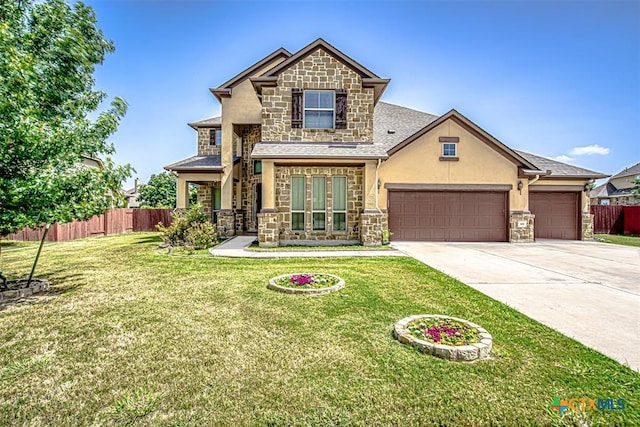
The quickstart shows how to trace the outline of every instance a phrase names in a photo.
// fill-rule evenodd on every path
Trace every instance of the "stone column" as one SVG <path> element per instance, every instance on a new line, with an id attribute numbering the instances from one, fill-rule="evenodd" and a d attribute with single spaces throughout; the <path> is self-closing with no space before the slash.
<path id="1" fill-rule="evenodd" d="M 388 216 L 385 211 L 379 212 L 376 210 L 366 210 L 360 214 L 360 240 L 364 246 L 381 246 L 384 241 L 388 240 Z"/>
<path id="2" fill-rule="evenodd" d="M 527 211 L 513 211 L 510 213 L 509 228 L 509 241 L 512 243 L 529 243 L 534 242 L 534 225 L 535 215 Z"/>
<path id="3" fill-rule="evenodd" d="M 582 240 L 593 240 L 594 222 L 594 216 L 587 212 L 583 212 L 581 217 L 582 221 Z"/>
<path id="4" fill-rule="evenodd" d="M 260 247 L 277 247 L 279 244 L 279 229 L 278 214 L 276 210 L 263 209 L 258 215 L 258 241 Z"/>
<path id="5" fill-rule="evenodd" d="M 218 212 L 218 220 L 216 229 L 218 234 L 223 237 L 230 237 L 235 235 L 235 216 L 233 211 L 229 209 L 225 209 Z"/>

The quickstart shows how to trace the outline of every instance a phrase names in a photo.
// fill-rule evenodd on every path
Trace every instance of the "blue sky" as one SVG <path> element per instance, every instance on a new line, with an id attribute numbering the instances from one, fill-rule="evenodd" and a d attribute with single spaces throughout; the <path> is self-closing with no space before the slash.
<path id="1" fill-rule="evenodd" d="M 107 37 L 115 41 L 116 49 L 96 71 L 97 86 L 111 97 L 122 96 L 129 104 L 129 112 L 111 139 L 117 149 L 116 162 L 132 164 L 142 182 L 171 162 L 196 154 L 196 133 L 186 123 L 220 114 L 220 105 L 207 89 L 219 85 L 281 46 L 294 53 L 320 36 L 380 76 L 393 79 L 382 100 L 440 115 L 454 108 L 511 147 L 611 174 L 640 161 L 640 1 L 472 1 L 425 1 L 397 2 L 373 1 L 271 2 L 89 0 Z"/>

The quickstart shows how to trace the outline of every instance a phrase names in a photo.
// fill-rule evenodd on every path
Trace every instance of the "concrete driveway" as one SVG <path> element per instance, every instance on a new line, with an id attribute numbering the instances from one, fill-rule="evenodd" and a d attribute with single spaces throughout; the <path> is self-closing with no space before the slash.
<path id="1" fill-rule="evenodd" d="M 640 256 L 640 248 L 592 242 L 542 240 L 532 244 L 479 243 L 393 242 L 393 246 L 418 260 L 454 277 L 485 294 L 514 308 L 526 315 L 640 372 Z"/>

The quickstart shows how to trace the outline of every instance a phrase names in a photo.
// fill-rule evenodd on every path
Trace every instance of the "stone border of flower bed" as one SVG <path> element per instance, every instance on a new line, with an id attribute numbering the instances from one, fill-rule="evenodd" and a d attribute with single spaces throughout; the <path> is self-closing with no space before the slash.
<path id="1" fill-rule="evenodd" d="M 395 325 L 393 333 L 395 338 L 399 341 L 404 344 L 410 345 L 420 350 L 421 352 L 452 361 L 469 362 L 489 358 L 493 340 L 491 335 L 483 328 L 478 325 L 464 319 L 442 315 L 413 315 L 399 320 Z M 463 323 L 478 330 L 480 342 L 471 345 L 459 346 L 451 346 L 428 342 L 415 337 L 409 333 L 407 326 L 414 320 L 432 318 L 449 319 Z"/>
<path id="2" fill-rule="evenodd" d="M 5 290 L 0 291 L 0 303 L 10 302 L 15 300 L 33 295 L 39 292 L 48 290 L 50 285 L 48 280 L 44 279 L 32 279 L 31 284 L 27 287 L 18 288 Z M 27 279 L 18 279 L 13 282 L 27 282 Z"/>
<path id="3" fill-rule="evenodd" d="M 279 279 L 296 275 L 309 274 L 320 274 L 318 273 L 293 273 L 289 274 L 285 274 L 271 278 L 268 283 L 267 288 L 283 293 L 296 294 L 317 295 L 335 292 L 345 287 L 345 280 L 333 274 L 321 273 L 324 275 L 333 277 L 339 280 L 339 282 L 332 286 L 324 288 L 294 288 L 281 286 L 276 284 Z"/>

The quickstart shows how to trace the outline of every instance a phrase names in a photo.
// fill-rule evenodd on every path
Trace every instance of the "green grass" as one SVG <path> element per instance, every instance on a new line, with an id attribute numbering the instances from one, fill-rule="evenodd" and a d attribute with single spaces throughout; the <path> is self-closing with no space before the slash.
<path id="1" fill-rule="evenodd" d="M 630 246 L 640 247 L 640 236 L 626 235 L 619 235 L 599 234 L 594 235 L 594 239 L 602 242 Z"/>
<path id="2" fill-rule="evenodd" d="M 46 245 L 36 276 L 51 279 L 51 292 L 23 303 L 0 306 L 0 425 L 138 425 L 161 426 L 239 425 L 366 425 L 378 426 L 395 425 L 578 425 L 585 419 L 593 425 L 639 425 L 640 375 L 411 258 L 237 259 L 159 255 L 158 236 L 153 233 L 134 233 L 125 235 Z M 411 314 L 446 314 L 465 318 L 488 329 L 495 339 L 492 360 L 463 365 L 427 356 L 392 339 L 393 323 Z M 313 297 L 282 294 L 266 289 L 268 279 L 277 275 L 302 271 L 327 272 L 345 278 L 346 288 L 342 292 Z M 625 411 L 593 411 L 570 413 L 562 418 L 548 409 L 554 398 L 625 398 Z M 2 268 L 10 277 L 26 276 L 35 247 L 28 246 L 3 255 Z"/>

